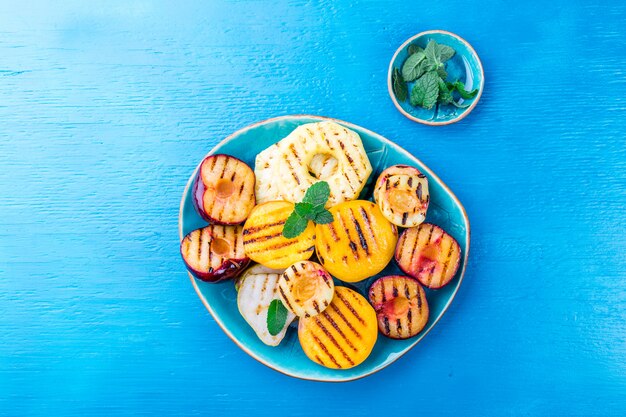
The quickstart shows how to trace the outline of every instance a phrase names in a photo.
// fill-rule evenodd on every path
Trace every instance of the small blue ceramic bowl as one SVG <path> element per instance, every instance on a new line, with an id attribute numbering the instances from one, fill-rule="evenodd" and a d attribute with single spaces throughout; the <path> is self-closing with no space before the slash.
<path id="1" fill-rule="evenodd" d="M 477 104 L 482 94 L 484 85 L 484 74 L 481 61 L 472 46 L 459 36 L 449 32 L 440 30 L 433 30 L 420 33 L 412 37 L 402 44 L 395 53 L 390 64 L 388 74 L 388 88 L 389 94 L 396 108 L 404 115 L 411 120 L 428 125 L 445 125 L 459 121 L 468 115 Z M 453 48 L 457 52 L 446 64 L 445 68 L 448 73 L 447 81 L 459 80 L 465 83 L 466 90 L 479 89 L 477 95 L 471 100 L 461 100 L 460 104 L 469 104 L 469 107 L 461 108 L 450 105 L 437 105 L 432 109 L 428 110 L 420 107 L 413 107 L 408 100 L 400 101 L 394 93 L 392 83 L 392 75 L 395 68 L 401 69 L 403 64 L 409 55 L 408 50 L 410 45 L 416 45 L 425 48 L 430 39 Z M 410 82 L 409 87 L 409 95 L 414 83 Z"/>
<path id="2" fill-rule="evenodd" d="M 426 289 L 430 313 L 427 325 L 416 337 L 404 340 L 393 340 L 380 335 L 372 352 L 365 362 L 351 369 L 340 370 L 325 368 L 307 358 L 299 343 L 296 329 L 290 329 L 279 346 L 271 347 L 262 343 L 239 313 L 237 306 L 237 294 L 232 280 L 213 284 L 201 281 L 189 275 L 194 289 L 219 326 L 238 346 L 255 359 L 273 369 L 294 377 L 311 380 L 336 382 L 354 380 L 374 373 L 394 362 L 416 345 L 436 324 L 450 305 L 461 284 L 466 267 L 469 248 L 470 226 L 464 208 L 448 187 L 424 164 L 405 150 L 383 137 L 362 127 L 338 120 L 305 115 L 279 117 L 254 124 L 237 131 L 214 147 L 208 154 L 226 153 L 235 156 L 253 167 L 258 153 L 285 137 L 301 124 L 332 120 L 358 133 L 373 167 L 373 172 L 364 190 L 364 196 L 371 196 L 374 181 L 383 169 L 395 164 L 404 164 L 415 166 L 428 178 L 430 201 L 426 221 L 440 226 L 458 241 L 462 251 L 461 263 L 454 279 L 446 286 L 438 290 Z M 205 226 L 206 222 L 195 211 L 192 201 L 192 184 L 198 170 L 199 165 L 189 178 L 181 200 L 179 219 L 179 232 L 180 238 L 195 229 Z M 403 274 L 392 261 L 380 274 L 350 286 L 367 298 L 367 290 L 374 280 L 383 275 Z"/>

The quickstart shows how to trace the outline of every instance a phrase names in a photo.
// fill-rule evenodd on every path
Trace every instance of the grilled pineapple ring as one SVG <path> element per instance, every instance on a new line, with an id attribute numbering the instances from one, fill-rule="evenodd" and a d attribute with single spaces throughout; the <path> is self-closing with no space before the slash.
<path id="1" fill-rule="evenodd" d="M 256 189 L 257 203 L 275 200 L 284 200 L 297 203 L 302 200 L 308 188 L 319 180 L 309 172 L 312 165 L 321 170 L 325 163 L 320 163 L 320 155 L 331 155 L 336 161 L 336 167 L 329 165 L 328 174 L 323 179 L 330 185 L 330 195 L 327 206 L 332 206 L 358 197 L 372 171 L 372 168 L 360 138 L 358 134 L 333 122 L 326 121 L 301 125 L 285 138 L 260 153 L 256 158 L 255 173 L 257 178 Z"/>

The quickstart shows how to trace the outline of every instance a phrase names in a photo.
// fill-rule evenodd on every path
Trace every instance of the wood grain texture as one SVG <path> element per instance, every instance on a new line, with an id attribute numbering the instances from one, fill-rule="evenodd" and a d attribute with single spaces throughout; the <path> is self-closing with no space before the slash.
<path id="1" fill-rule="evenodd" d="M 626 3 L 618 2 L 527 1 L 518 5 L 452 0 L 409 7 L 379 2 L 285 1 L 270 5 L 256 1 L 164 3 L 158 2 L 0 2 L 0 416 L 58 415 L 289 415 L 441 415 L 626 416 L 626 129 Z M 251 360 L 222 333 L 194 294 L 178 255 L 177 210 L 184 184 L 199 159 L 224 136 L 259 119 L 294 113 L 321 114 L 357 123 L 398 142 L 432 168 L 453 189 L 467 209 L 472 226 L 472 251 L 463 287 L 443 320 L 411 353 L 387 369 L 364 380 L 338 385 L 305 382 L 285 377 Z M 415 124 L 398 113 L 386 93 L 386 66 L 398 45 L 417 32 L 436 28 L 457 32 L 474 46 L 485 66 L 486 90 L 474 113 L 458 124 L 436 128 Z"/>

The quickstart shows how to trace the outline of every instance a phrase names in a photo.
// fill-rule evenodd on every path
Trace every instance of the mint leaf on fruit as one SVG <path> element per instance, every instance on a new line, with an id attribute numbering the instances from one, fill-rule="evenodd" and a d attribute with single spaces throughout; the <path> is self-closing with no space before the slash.
<path id="1" fill-rule="evenodd" d="M 409 56 L 402 67 L 402 76 L 404 80 L 408 82 L 415 80 L 418 76 L 418 71 L 420 64 L 425 58 L 426 55 L 422 52 L 418 52 Z"/>
<path id="2" fill-rule="evenodd" d="M 392 76 L 392 87 L 395 95 L 398 100 L 402 102 L 406 100 L 408 96 L 408 88 L 406 83 L 400 71 L 395 67 Z"/>
<path id="3" fill-rule="evenodd" d="M 286 308 L 283 304 L 280 299 L 274 299 L 270 304 L 268 311 L 267 318 L 267 327 L 269 332 L 273 337 L 280 333 L 286 323 L 288 312 Z"/>
<path id="4" fill-rule="evenodd" d="M 310 220 L 314 220 L 310 217 L 314 214 L 314 208 L 313 204 L 309 203 L 297 203 L 294 210 L 300 217 Z"/>
<path id="5" fill-rule="evenodd" d="M 319 181 L 308 188 L 302 201 L 304 203 L 309 203 L 314 206 L 325 205 L 330 195 L 330 187 L 326 181 Z"/>
<path id="6" fill-rule="evenodd" d="M 289 239 L 294 238 L 298 236 L 306 230 L 309 220 L 301 216 L 294 210 L 287 219 L 283 227 L 282 234 L 284 237 Z"/>
<path id="7" fill-rule="evenodd" d="M 325 207 L 330 195 L 330 188 L 327 182 L 321 181 L 310 186 L 306 192 L 302 202 L 295 204 L 294 210 L 287 219 L 282 230 L 282 235 L 287 238 L 295 238 L 306 230 L 309 221 L 321 224 L 329 223 L 333 221 L 333 216 Z"/>
<path id="8" fill-rule="evenodd" d="M 413 87 L 411 94 L 410 101 L 413 106 L 420 106 L 430 110 L 436 103 L 439 93 L 439 77 L 435 71 L 430 71 L 420 78 L 417 81 Z"/>
<path id="9" fill-rule="evenodd" d="M 331 223 L 334 219 L 332 214 L 327 210 L 325 210 L 318 213 L 317 214 L 314 220 L 315 223 L 320 224 L 326 224 Z"/>

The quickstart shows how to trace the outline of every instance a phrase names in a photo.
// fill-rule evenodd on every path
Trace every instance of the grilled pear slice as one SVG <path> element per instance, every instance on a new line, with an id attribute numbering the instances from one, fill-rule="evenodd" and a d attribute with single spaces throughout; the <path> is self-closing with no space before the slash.
<path id="1" fill-rule="evenodd" d="M 209 282 L 216 282 L 237 276 L 250 263 L 250 258 L 245 255 L 243 243 L 243 226 L 210 225 L 191 232 L 182 239 L 180 250 L 182 257 L 189 271 L 199 279 Z"/>
<path id="2" fill-rule="evenodd" d="M 286 268 L 297 261 L 309 259 L 313 255 L 315 244 L 315 226 L 310 220 L 304 232 L 294 238 L 287 238 L 282 235 L 282 230 L 287 219 L 294 209 L 294 204 L 283 201 L 276 201 L 262 204 L 255 207 L 248 218 L 243 229 L 245 254 L 256 262 L 271 268 Z"/>
<path id="3" fill-rule="evenodd" d="M 194 205 L 198 213 L 207 221 L 214 224 L 238 224 L 244 222 L 255 205 L 254 187 L 255 183 L 255 174 L 249 166 L 237 158 L 223 154 L 207 156 L 202 163 L 195 180 L 193 198 Z"/>
<path id="4" fill-rule="evenodd" d="M 405 165 L 394 165 L 384 170 L 377 180 L 373 195 L 383 214 L 389 221 L 398 226 L 405 227 L 414 227 L 424 222 L 430 199 L 427 178 L 416 168 Z"/>
<path id="5" fill-rule="evenodd" d="M 333 298 L 334 292 L 334 283 L 332 278 L 328 272 L 319 264 L 311 261 L 301 261 L 295 263 L 286 269 L 279 280 L 279 290 L 283 304 L 298 317 L 309 317 L 317 315 L 326 309 Z"/>
<path id="6" fill-rule="evenodd" d="M 376 314 L 374 310 L 363 296 L 346 287 L 335 287 L 335 294 L 328 308 L 316 316 L 302 318 L 299 320 L 298 331 L 299 340 L 304 352 L 311 360 L 325 367 L 336 369 L 347 369 L 359 365 L 369 356 L 376 342 L 378 332 Z"/>
<path id="7" fill-rule="evenodd" d="M 396 339 L 406 339 L 417 335 L 428 324 L 429 310 L 425 292 L 416 279 L 408 277 L 395 275 L 382 277 L 375 281 L 369 289 L 369 299 L 376 312 L 379 331 L 385 336 Z"/>
<path id="8" fill-rule="evenodd" d="M 278 282 L 284 270 L 277 270 L 268 268 L 262 265 L 254 265 L 244 272 L 238 281 L 238 285 L 237 302 L 240 313 L 262 342 L 270 346 L 276 346 L 282 341 L 291 322 L 295 319 L 295 315 L 288 310 L 287 319 L 283 327 L 277 335 L 271 335 L 267 326 L 267 320 L 268 312 L 271 302 L 275 299 L 280 299 L 278 288 Z"/>
<path id="9" fill-rule="evenodd" d="M 422 284 L 432 289 L 438 289 L 449 283 L 455 275 L 459 267 L 461 255 L 461 250 L 458 242 L 442 229 L 434 224 L 424 223 L 416 227 L 407 229 L 402 234 L 396 247 L 395 258 L 399 267 L 408 275 L 418 279 Z"/>

